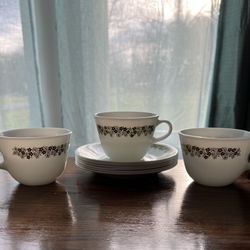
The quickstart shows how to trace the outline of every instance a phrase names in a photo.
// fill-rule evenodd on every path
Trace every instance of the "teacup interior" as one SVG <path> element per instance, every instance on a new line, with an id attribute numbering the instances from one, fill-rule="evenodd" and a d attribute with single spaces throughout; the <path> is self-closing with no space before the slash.
<path id="1" fill-rule="evenodd" d="M 114 112 L 106 112 L 98 113 L 95 115 L 96 117 L 111 118 L 117 118 L 121 119 L 132 118 L 145 118 L 154 117 L 158 115 L 152 113 L 146 112 L 127 111 L 116 111 Z"/>
<path id="2" fill-rule="evenodd" d="M 23 129 L 17 129 L 13 130 L 5 131 L 1 133 L 1 136 L 11 138 L 32 138 L 47 137 L 64 135 L 72 133 L 71 132 L 71 131 L 67 129 L 61 128 L 25 128 Z"/>
<path id="3" fill-rule="evenodd" d="M 192 128 L 194 129 L 189 129 L 183 130 L 179 133 L 183 135 L 203 138 L 214 138 L 229 139 L 242 138 L 246 138 L 250 139 L 250 132 L 242 130 L 227 128 Z"/>

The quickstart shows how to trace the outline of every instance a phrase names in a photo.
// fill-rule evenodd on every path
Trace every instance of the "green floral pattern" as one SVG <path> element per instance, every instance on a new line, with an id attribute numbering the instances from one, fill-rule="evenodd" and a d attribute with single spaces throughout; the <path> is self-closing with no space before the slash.
<path id="1" fill-rule="evenodd" d="M 23 159 L 29 159 L 43 157 L 49 158 L 53 156 L 59 156 L 66 153 L 68 148 L 68 144 L 62 144 L 58 146 L 51 146 L 33 147 L 26 148 L 22 147 L 15 147 L 11 150 L 13 150 L 13 155 L 16 155 Z"/>
<path id="2" fill-rule="evenodd" d="M 109 135 L 110 137 L 115 136 L 120 137 L 124 136 L 127 137 L 142 136 L 146 136 L 151 134 L 154 132 L 155 126 L 151 125 L 146 126 L 136 127 L 112 126 L 105 126 L 97 125 L 98 134 L 106 136 Z"/>
<path id="3" fill-rule="evenodd" d="M 206 147 L 208 148 L 203 147 L 199 147 L 188 144 L 182 144 L 182 148 L 185 155 L 195 156 L 200 157 L 206 159 L 210 158 L 214 159 L 221 158 L 225 160 L 234 158 L 240 156 L 241 152 L 240 148 L 234 148 L 230 147 L 228 148 L 224 147 L 214 148 Z"/>

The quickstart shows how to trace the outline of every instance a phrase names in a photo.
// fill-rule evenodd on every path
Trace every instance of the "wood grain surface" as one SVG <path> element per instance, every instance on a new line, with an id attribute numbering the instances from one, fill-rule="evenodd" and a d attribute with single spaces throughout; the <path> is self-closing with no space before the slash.
<path id="1" fill-rule="evenodd" d="M 182 160 L 172 169 L 159 174 L 133 177 L 116 177 L 94 174 L 77 168 L 74 164 L 74 159 L 70 158 L 64 174 L 58 178 L 57 182 L 46 186 L 36 187 L 31 187 L 20 185 L 4 170 L 0 170 L 0 249 L 101 249 L 152 250 L 163 249 L 221 249 L 250 249 L 250 180 L 243 176 L 232 185 L 221 188 L 204 187 L 193 182 L 186 172 Z"/>

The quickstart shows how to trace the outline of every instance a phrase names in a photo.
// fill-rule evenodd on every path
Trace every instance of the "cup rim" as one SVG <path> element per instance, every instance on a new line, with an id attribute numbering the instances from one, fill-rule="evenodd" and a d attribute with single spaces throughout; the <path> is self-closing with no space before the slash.
<path id="1" fill-rule="evenodd" d="M 68 129 L 64 128 L 54 127 L 35 127 L 31 128 L 23 128 L 7 130 L 1 132 L 0 135 L 0 139 L 8 139 L 15 140 L 15 139 L 28 140 L 26 139 L 32 140 L 53 138 L 72 134 L 72 131 Z M 40 134 L 36 136 L 21 136 L 23 135 L 17 136 L 13 135 L 13 136 L 10 134 L 17 132 L 37 131 L 47 131 L 54 131 L 55 133 L 49 135 L 47 134 L 42 135 Z"/>
<path id="2" fill-rule="evenodd" d="M 95 118 L 101 119 L 118 120 L 132 120 L 141 119 L 156 118 L 160 116 L 154 113 L 141 111 L 108 111 L 106 112 L 101 112 L 95 113 Z"/>
<path id="3" fill-rule="evenodd" d="M 183 136 L 184 137 L 199 139 L 214 140 L 228 141 L 243 140 L 250 140 L 250 132 L 246 130 L 231 128 L 213 127 L 205 127 L 201 128 L 189 128 L 183 129 L 179 131 L 179 135 Z M 241 132 L 243 136 L 228 137 L 210 136 L 206 136 L 190 134 L 191 131 L 195 131 L 198 130 L 208 130 L 213 131 L 211 130 L 218 131 L 228 131 Z"/>

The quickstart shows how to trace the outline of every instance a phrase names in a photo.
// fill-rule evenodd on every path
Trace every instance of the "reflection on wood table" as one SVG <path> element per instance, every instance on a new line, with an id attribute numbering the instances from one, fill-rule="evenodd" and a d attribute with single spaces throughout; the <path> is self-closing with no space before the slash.
<path id="1" fill-rule="evenodd" d="M 214 249 L 250 249 L 250 181 L 243 176 L 232 185 L 221 188 L 204 187 L 193 182 L 186 172 L 181 159 L 175 168 L 158 174 L 129 177 L 115 177 L 95 174 L 77 168 L 74 164 L 74 159 L 70 158 L 64 174 L 54 183 L 46 186 L 36 187 L 21 186 L 4 171 L 0 171 L 0 227 L 0 249 L 112 249 Z"/>

